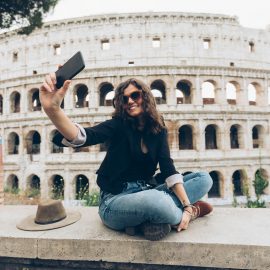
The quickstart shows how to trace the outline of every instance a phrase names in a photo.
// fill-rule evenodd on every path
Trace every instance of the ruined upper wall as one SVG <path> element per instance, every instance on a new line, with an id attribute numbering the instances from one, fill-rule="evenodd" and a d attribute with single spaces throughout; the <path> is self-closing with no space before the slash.
<path id="1" fill-rule="evenodd" d="M 41 29 L 34 31 L 30 36 L 20 36 L 14 31 L 0 35 L 0 51 L 1 55 L 0 70 L 0 80 L 9 79 L 36 74 L 41 74 L 53 71 L 59 63 L 63 63 L 76 51 L 81 50 L 86 61 L 86 69 L 109 68 L 131 66 L 206 66 L 260 69 L 270 69 L 270 63 L 270 35 L 268 30 L 246 28 L 241 26 L 236 17 L 213 14 L 175 13 L 162 13 L 142 13 L 101 15 L 62 20 L 46 23 Z M 104 41 L 109 42 L 110 50 L 103 50 L 101 46 Z M 153 47 L 153 39 L 159 39 L 160 47 Z M 61 46 L 61 54 L 57 55 L 55 51 L 56 46 Z M 210 48 L 205 50 L 205 44 Z"/>

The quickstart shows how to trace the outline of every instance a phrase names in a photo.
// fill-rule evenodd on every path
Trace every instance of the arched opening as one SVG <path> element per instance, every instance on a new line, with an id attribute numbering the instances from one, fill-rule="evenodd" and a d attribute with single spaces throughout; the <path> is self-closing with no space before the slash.
<path id="1" fill-rule="evenodd" d="M 234 172 L 232 176 L 233 190 L 234 196 L 243 196 L 244 194 L 244 185 L 246 181 L 244 172 L 242 170 L 238 170 Z"/>
<path id="2" fill-rule="evenodd" d="M 84 175 L 81 174 L 76 177 L 76 199 L 80 200 L 85 199 L 88 194 L 89 196 L 89 182 L 88 178 Z"/>
<path id="3" fill-rule="evenodd" d="M 252 128 L 252 140 L 253 148 L 263 148 L 264 138 L 264 133 L 263 129 L 264 130 L 262 126 L 261 125 L 257 125 Z"/>
<path id="4" fill-rule="evenodd" d="M 17 133 L 13 132 L 9 134 L 8 139 L 8 154 L 10 155 L 14 154 L 18 154 L 19 152 L 19 137 Z"/>
<path id="5" fill-rule="evenodd" d="M 236 105 L 237 93 L 237 89 L 235 83 L 229 82 L 226 85 L 226 93 L 227 103 L 231 105 Z"/>
<path id="6" fill-rule="evenodd" d="M 202 94 L 203 104 L 214 104 L 215 102 L 215 86 L 213 82 L 209 81 L 206 81 L 202 83 Z"/>
<path id="7" fill-rule="evenodd" d="M 36 197 L 38 197 L 40 194 L 40 178 L 36 175 L 30 175 L 27 180 L 27 187 L 26 192 L 27 196 L 31 198 Z"/>
<path id="8" fill-rule="evenodd" d="M 183 104 L 184 102 L 184 96 L 182 92 L 178 89 L 174 90 L 176 91 L 176 96 L 177 104 Z"/>
<path id="9" fill-rule="evenodd" d="M 188 125 L 183 125 L 183 126 L 179 128 L 179 148 L 180 150 L 184 150 L 193 149 L 193 136 L 192 127 Z"/>
<path id="10" fill-rule="evenodd" d="M 27 154 L 38 154 L 40 153 L 40 149 L 41 139 L 40 134 L 36 131 L 30 131 L 26 137 L 26 142 Z"/>
<path id="11" fill-rule="evenodd" d="M 19 191 L 19 181 L 17 176 L 13 174 L 9 175 L 7 179 L 6 186 L 7 190 L 12 193 L 16 193 L 16 195 Z"/>
<path id="12" fill-rule="evenodd" d="M 12 93 L 10 97 L 10 107 L 11 105 L 10 110 L 13 114 L 14 113 L 20 112 L 20 95 L 19 93 L 15 91 L 15 92 Z"/>
<path id="13" fill-rule="evenodd" d="M 51 141 L 50 153 L 62 153 L 64 152 L 64 148 L 53 143 L 53 141 L 52 141 L 54 137 L 56 134 L 57 130 L 53 130 L 50 134 L 50 143 Z"/>
<path id="14" fill-rule="evenodd" d="M 240 125 L 232 125 L 230 129 L 230 143 L 231 149 L 236 149 L 243 148 L 243 134 L 242 129 Z"/>
<path id="15" fill-rule="evenodd" d="M 64 180 L 62 176 L 58 175 L 53 175 L 51 179 L 51 198 L 54 199 L 59 199 L 63 200 L 64 198 Z"/>
<path id="16" fill-rule="evenodd" d="M 30 111 L 41 111 L 41 105 L 39 97 L 39 89 L 35 88 L 31 90 L 30 89 L 29 96 L 29 107 Z"/>
<path id="17" fill-rule="evenodd" d="M 221 180 L 220 173 L 217 171 L 212 171 L 209 173 L 213 181 L 213 184 L 211 188 L 208 193 L 208 197 L 211 198 L 220 198 L 221 196 Z"/>
<path id="18" fill-rule="evenodd" d="M 89 103 L 88 87 L 86 85 L 82 84 L 79 84 L 74 87 L 75 103 L 76 101 L 75 107 L 77 108 L 81 108 L 88 107 Z"/>
<path id="19" fill-rule="evenodd" d="M 217 126 L 215 125 L 208 125 L 205 129 L 205 148 L 208 149 L 217 149 Z"/>
<path id="20" fill-rule="evenodd" d="M 106 101 L 106 97 L 108 93 L 113 91 L 114 89 L 113 85 L 111 83 L 105 82 L 103 83 L 101 83 L 99 87 L 100 98 L 99 101 L 100 99 L 99 105 L 102 106 L 110 106 L 112 105 L 112 101 L 107 103 Z"/>
<path id="21" fill-rule="evenodd" d="M 249 105 L 256 105 L 257 103 L 257 94 L 258 94 L 257 92 L 258 84 L 254 83 L 250 83 L 248 86 L 248 99 Z"/>
<path id="22" fill-rule="evenodd" d="M 182 99 L 178 99 L 177 95 L 176 93 L 177 100 L 177 104 L 191 104 L 191 89 L 192 85 L 189 81 L 183 80 L 182 80 L 178 82 L 176 86 L 177 90 L 179 90 L 183 96 Z"/>
<path id="23" fill-rule="evenodd" d="M 105 97 L 105 106 L 112 106 L 113 104 L 113 100 L 115 93 L 113 89 L 112 91 L 108 92 Z"/>
<path id="24" fill-rule="evenodd" d="M 156 102 L 156 104 L 165 104 L 166 102 L 166 86 L 163 80 L 156 80 L 152 82 L 150 86 L 152 92 L 155 98 Z"/>

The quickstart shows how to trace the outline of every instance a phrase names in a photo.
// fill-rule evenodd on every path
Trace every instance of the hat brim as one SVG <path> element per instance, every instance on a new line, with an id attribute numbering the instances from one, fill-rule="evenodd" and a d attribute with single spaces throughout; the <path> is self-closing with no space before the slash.
<path id="1" fill-rule="evenodd" d="M 39 231 L 50 230 L 59 228 L 67 226 L 72 224 L 78 221 L 81 217 L 81 213 L 77 211 L 68 210 L 70 211 L 66 211 L 67 216 L 64 219 L 54 223 L 48 224 L 39 224 L 35 223 L 35 215 L 31 215 L 27 217 L 17 224 L 16 227 L 19 229 L 27 231 Z"/>

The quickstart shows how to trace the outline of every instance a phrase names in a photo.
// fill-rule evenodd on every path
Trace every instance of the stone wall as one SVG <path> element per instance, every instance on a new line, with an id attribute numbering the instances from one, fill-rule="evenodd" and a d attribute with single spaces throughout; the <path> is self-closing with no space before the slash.
<path id="1" fill-rule="evenodd" d="M 0 50 L 2 54 L 0 85 L 0 123 L 3 136 L 4 170 L 4 184 L 25 190 L 31 186 L 34 178 L 40 180 L 41 197 L 50 197 L 52 186 L 55 180 L 64 181 L 63 195 L 65 199 L 74 199 L 76 195 L 76 184 L 79 177 L 88 179 L 91 191 L 96 189 L 96 171 L 105 154 L 101 146 L 95 146 L 78 151 L 71 149 L 56 149 L 51 142 L 55 129 L 41 108 L 38 99 L 38 89 L 43 81 L 46 73 L 55 71 L 57 64 L 65 62 L 74 52 L 81 50 L 85 59 L 86 67 L 74 80 L 65 98 L 64 111 L 73 121 L 81 124 L 85 127 L 92 126 L 111 117 L 113 108 L 105 104 L 104 97 L 122 81 L 131 77 L 136 77 L 142 80 L 154 90 L 158 89 L 162 95 L 157 106 L 164 118 L 169 130 L 169 141 L 172 157 L 178 170 L 183 173 L 202 170 L 211 173 L 215 177 L 216 189 L 215 196 L 207 199 L 216 204 L 230 204 L 233 199 L 235 181 L 249 186 L 251 195 L 254 195 L 252 181 L 257 170 L 262 168 L 267 179 L 270 175 L 270 108 L 268 100 L 270 85 L 270 57 L 268 53 L 270 46 L 270 34 L 268 30 L 246 28 L 241 26 L 235 17 L 213 14 L 175 13 L 136 13 L 132 14 L 121 14 L 101 15 L 50 22 L 28 36 L 17 36 L 15 31 L 0 35 Z M 214 97 L 203 97 L 203 86 L 206 82 L 212 85 Z M 249 88 L 250 84 L 257 95 L 255 101 L 249 99 Z M 227 84 L 234 87 L 235 98 L 228 97 Z M 216 141 L 208 143 L 207 129 L 212 130 L 209 136 Z M 181 141 L 184 136 L 187 141 L 183 148 Z M 245 198 L 238 190 L 239 201 Z M 232 144 L 232 137 L 237 137 L 237 141 Z M 187 132 L 181 137 L 182 128 Z M 269 189 L 264 192 L 269 196 Z M 178 96 L 181 91 L 183 97 Z"/>

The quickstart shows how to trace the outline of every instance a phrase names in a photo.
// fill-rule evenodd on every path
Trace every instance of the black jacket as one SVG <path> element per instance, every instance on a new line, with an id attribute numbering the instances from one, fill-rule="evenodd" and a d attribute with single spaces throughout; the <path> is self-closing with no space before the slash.
<path id="1" fill-rule="evenodd" d="M 100 167 L 97 171 L 98 176 L 97 183 L 102 190 L 115 194 L 120 193 L 123 187 L 122 184 L 121 174 L 128 169 L 132 161 L 132 156 L 134 148 L 135 138 L 136 131 L 126 122 L 118 118 L 113 118 L 103 122 L 93 127 L 85 128 L 86 134 L 87 136 L 85 144 L 80 147 L 83 147 L 106 142 L 108 143 L 108 149 L 105 157 Z M 150 158 L 148 166 L 149 175 L 154 176 L 158 164 L 159 164 L 160 172 L 158 179 L 158 183 L 164 183 L 165 179 L 170 176 L 178 173 L 176 170 L 170 157 L 170 153 L 167 138 L 167 130 L 164 128 L 161 132 L 156 135 L 152 134 L 144 134 L 143 137 L 144 142 L 147 147 Z M 62 143 L 63 136 L 58 131 L 52 140 L 56 145 L 64 147 Z"/>

